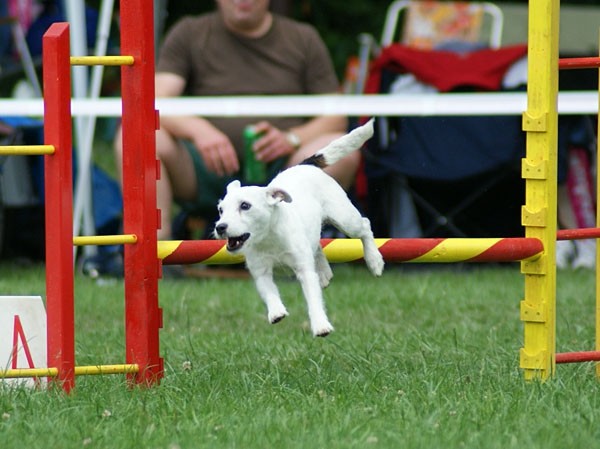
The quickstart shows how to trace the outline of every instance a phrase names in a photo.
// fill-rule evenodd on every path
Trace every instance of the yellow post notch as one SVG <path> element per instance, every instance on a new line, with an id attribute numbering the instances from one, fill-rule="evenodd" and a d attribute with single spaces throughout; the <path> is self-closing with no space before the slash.
<path id="1" fill-rule="evenodd" d="M 538 161 L 537 163 L 530 161 L 526 159 L 522 159 L 522 179 L 533 179 L 544 180 L 548 178 L 548 164 L 546 160 Z"/>
<path id="2" fill-rule="evenodd" d="M 544 113 L 537 115 L 533 115 L 528 111 L 523 114 L 522 121 L 522 127 L 524 131 L 531 132 L 546 132 L 548 129 L 549 113 Z"/>

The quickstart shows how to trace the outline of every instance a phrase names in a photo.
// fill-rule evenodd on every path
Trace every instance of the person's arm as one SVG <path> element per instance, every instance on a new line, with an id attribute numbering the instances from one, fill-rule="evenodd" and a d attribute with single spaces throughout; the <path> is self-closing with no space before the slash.
<path id="1" fill-rule="evenodd" d="M 264 138 L 256 142 L 257 157 L 262 160 L 268 162 L 279 157 L 292 155 L 300 149 L 313 147 L 316 140 L 322 136 L 347 133 L 348 123 L 347 118 L 342 116 L 319 116 L 291 129 L 279 129 L 275 128 L 267 122 L 262 122 L 256 126 L 265 133 Z M 314 28 L 304 25 L 295 26 L 294 37 L 302 42 L 300 46 L 305 53 L 303 67 L 300 71 L 302 75 L 302 89 L 305 94 L 323 94 L 336 92 L 339 87 L 332 62 L 325 44 Z"/>
<path id="2" fill-rule="evenodd" d="M 208 170 L 221 176 L 233 174 L 239 170 L 239 162 L 234 148 L 229 138 L 222 132 L 205 119 L 193 116 L 161 116 L 161 127 L 174 137 L 192 141 L 199 152 Z M 156 97 L 178 97 L 185 91 L 186 80 L 177 74 L 161 72 L 155 75 L 155 89 Z"/>
<path id="3" fill-rule="evenodd" d="M 342 116 L 320 116 L 312 119 L 302 125 L 288 130 L 298 136 L 301 142 L 307 142 L 325 134 L 334 133 L 347 133 L 348 121 L 346 117 Z"/>
<path id="4" fill-rule="evenodd" d="M 256 131 L 265 135 L 256 142 L 256 148 L 257 158 L 262 161 L 269 162 L 280 157 L 292 155 L 301 146 L 323 135 L 334 133 L 346 133 L 348 124 L 346 118 L 341 116 L 322 116 L 314 118 L 299 126 L 289 129 L 279 129 L 275 127 L 267 121 L 263 121 L 256 124 Z M 295 142 L 288 133 L 292 133 L 297 137 L 297 142 Z"/>

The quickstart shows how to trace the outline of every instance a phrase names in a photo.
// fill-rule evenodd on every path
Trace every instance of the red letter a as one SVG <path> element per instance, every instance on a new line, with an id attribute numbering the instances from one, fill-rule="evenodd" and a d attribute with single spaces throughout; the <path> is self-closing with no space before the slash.
<path id="1" fill-rule="evenodd" d="M 15 314 L 14 318 L 13 337 L 12 368 L 15 369 L 17 368 L 17 359 L 19 344 L 19 340 L 20 340 L 27 359 L 29 369 L 30 368 L 35 368 L 33 360 L 23 329 L 19 316 Z"/>

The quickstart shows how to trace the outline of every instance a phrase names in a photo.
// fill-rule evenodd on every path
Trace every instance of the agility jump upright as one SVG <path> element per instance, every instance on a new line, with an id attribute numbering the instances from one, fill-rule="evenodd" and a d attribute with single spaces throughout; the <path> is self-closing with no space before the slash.
<path id="1" fill-rule="evenodd" d="M 155 131 L 158 125 L 158 114 L 154 106 L 154 58 L 153 9 L 147 0 L 130 0 L 120 5 L 122 57 L 69 57 L 70 40 L 68 23 L 55 23 L 44 36 L 44 73 L 58 70 L 55 78 L 44 78 L 46 142 L 59 142 L 58 149 L 62 155 L 59 163 L 47 155 L 46 186 L 50 185 L 63 202 L 58 212 L 46 206 L 47 232 L 46 266 L 48 323 L 48 365 L 58 367 L 58 376 L 66 390 L 72 388 L 77 370 L 74 363 L 73 271 L 73 244 L 125 244 L 124 258 L 126 363 L 122 370 L 114 369 L 110 372 L 127 372 L 136 383 L 152 384 L 159 381 L 163 374 L 163 361 L 159 354 L 159 330 L 162 326 L 162 311 L 158 305 L 158 283 L 160 265 L 156 250 L 157 244 L 156 230 L 160 221 L 156 203 L 156 181 L 159 175 L 155 151 Z M 124 227 L 124 235 L 111 237 L 105 242 L 100 238 L 73 238 L 72 215 L 73 207 L 71 157 L 70 66 L 75 64 L 88 65 L 121 65 L 122 100 Z M 60 173 L 54 170 L 52 164 L 60 163 Z"/>
<path id="2" fill-rule="evenodd" d="M 521 262 L 521 270 L 525 277 L 525 297 L 521 304 L 521 319 L 524 323 L 524 346 L 520 352 L 520 364 L 526 379 L 540 378 L 545 379 L 555 372 L 555 326 L 556 286 L 555 247 L 557 224 L 557 161 L 558 117 L 557 113 L 558 71 L 559 0 L 530 0 L 529 5 L 528 58 L 528 99 L 527 110 L 523 116 L 523 129 L 526 133 L 527 152 L 522 164 L 522 176 L 525 181 L 526 191 L 525 205 L 522 209 L 522 223 L 525 227 L 526 237 L 538 238 L 543 242 L 544 250 L 543 256 L 533 261 Z"/>
<path id="3" fill-rule="evenodd" d="M 156 181 L 160 173 L 155 153 L 155 131 L 158 125 L 158 114 L 154 107 L 154 61 L 153 6 L 146 0 L 130 0 L 121 4 L 121 51 L 125 56 L 93 57 L 70 57 L 69 27 L 67 23 L 54 23 L 43 37 L 44 122 L 44 146 L 2 148 L 4 154 L 45 154 L 46 280 L 47 338 L 47 360 L 49 368 L 8 370 L 0 372 L 0 377 L 49 377 L 58 381 L 66 392 L 73 388 L 76 375 L 126 373 L 133 382 L 148 385 L 159 382 L 163 375 L 163 361 L 159 354 L 159 330 L 162 326 L 162 311 L 158 306 L 158 283 L 160 264 L 157 255 L 157 229 L 160 219 L 156 204 Z M 121 65 L 122 92 L 124 231 L 124 235 L 104 237 L 73 237 L 72 124 L 71 109 L 71 65 L 102 65 Z M 75 356 L 73 244 L 78 245 L 125 244 L 125 364 L 113 365 L 75 366 Z"/>
<path id="4" fill-rule="evenodd" d="M 563 363 L 587 361 L 600 361 L 600 249 L 597 244 L 596 261 L 596 351 L 556 354 L 556 278 L 555 241 L 557 221 L 557 166 L 558 122 L 557 107 L 559 69 L 600 68 L 600 57 L 559 59 L 559 0 L 530 0 L 529 5 L 528 70 L 528 101 L 527 110 L 523 116 L 523 128 L 527 135 L 527 153 L 522 165 L 522 175 L 526 183 L 526 204 L 522 210 L 522 222 L 525 227 L 527 237 L 537 238 L 542 241 L 545 251 L 539 259 L 521 262 L 521 270 L 525 277 L 525 297 L 521 304 L 521 319 L 524 323 L 524 346 L 520 352 L 520 364 L 526 379 L 546 379 L 555 373 L 556 363 Z M 600 225 L 600 210 L 596 211 L 596 230 L 559 231 L 566 238 L 582 238 L 589 231 L 589 237 L 597 238 Z M 597 178 L 597 197 L 600 198 L 600 182 Z M 600 377 L 600 364 L 595 371 Z M 599 89 L 599 113 L 600 109 L 600 93 Z M 600 174 L 600 164 L 596 171 Z"/>

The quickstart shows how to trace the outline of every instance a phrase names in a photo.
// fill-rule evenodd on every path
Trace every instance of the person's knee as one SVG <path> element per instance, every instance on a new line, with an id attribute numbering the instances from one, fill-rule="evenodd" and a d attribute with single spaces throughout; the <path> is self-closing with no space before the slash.
<path id="1" fill-rule="evenodd" d="M 122 179 L 122 156 L 123 152 L 122 137 L 122 130 L 120 126 L 116 130 L 113 142 L 114 157 L 116 169 L 119 181 L 123 180 Z"/>
<path id="2" fill-rule="evenodd" d="M 156 130 L 156 148 L 157 158 L 161 161 L 167 161 L 173 158 L 177 158 L 179 153 L 180 147 L 176 139 L 169 133 L 162 129 Z"/>
<path id="3" fill-rule="evenodd" d="M 161 160 L 165 157 L 167 157 L 177 151 L 177 142 L 168 132 L 162 129 L 156 130 L 156 149 L 157 157 Z M 121 156 L 123 152 L 122 129 L 120 126 L 115 133 L 114 144 L 114 148 L 116 155 Z"/>

